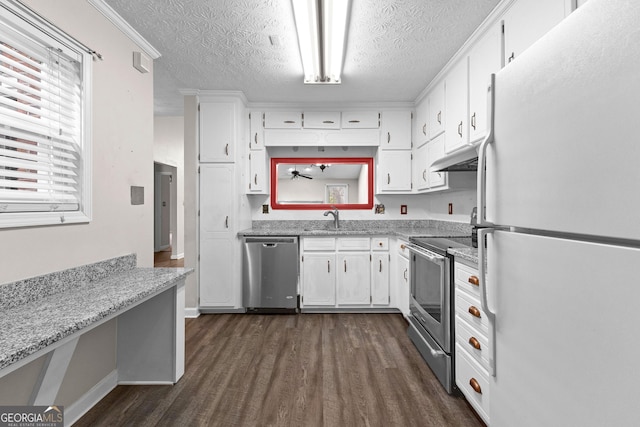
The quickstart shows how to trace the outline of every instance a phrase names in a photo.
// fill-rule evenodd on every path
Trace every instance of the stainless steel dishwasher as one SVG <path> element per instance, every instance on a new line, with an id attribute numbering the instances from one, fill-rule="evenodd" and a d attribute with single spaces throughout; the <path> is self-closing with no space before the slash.
<path id="1" fill-rule="evenodd" d="M 262 312 L 297 311 L 298 305 L 297 289 L 298 285 L 298 237 L 285 236 L 281 237 L 269 236 L 245 236 L 243 250 L 243 304 L 248 312 Z"/>

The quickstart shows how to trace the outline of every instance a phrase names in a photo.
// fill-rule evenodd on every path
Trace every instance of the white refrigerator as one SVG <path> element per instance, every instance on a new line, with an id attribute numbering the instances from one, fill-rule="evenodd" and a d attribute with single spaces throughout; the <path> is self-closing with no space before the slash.
<path id="1" fill-rule="evenodd" d="M 640 2 L 636 0 L 590 0 L 494 77 L 491 94 L 494 98 L 492 133 L 479 148 L 478 189 L 479 218 L 482 226 L 479 242 L 487 235 L 487 249 L 480 248 L 481 289 L 484 309 L 492 314 L 494 347 L 492 351 L 493 374 L 490 384 L 490 426 L 640 426 L 640 211 Z"/>

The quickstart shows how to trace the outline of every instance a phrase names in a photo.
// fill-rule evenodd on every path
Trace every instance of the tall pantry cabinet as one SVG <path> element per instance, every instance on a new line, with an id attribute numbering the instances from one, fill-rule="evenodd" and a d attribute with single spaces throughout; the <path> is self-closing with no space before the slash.
<path id="1" fill-rule="evenodd" d="M 245 107 L 241 97 L 230 94 L 200 95 L 199 112 L 199 246 L 199 306 L 201 311 L 224 311 L 238 309 L 242 307 L 241 282 L 241 245 L 237 234 L 239 230 L 250 227 L 250 220 L 248 204 L 241 184 L 244 180 L 244 150 L 239 149 L 243 141 L 247 140 L 245 117 Z"/>

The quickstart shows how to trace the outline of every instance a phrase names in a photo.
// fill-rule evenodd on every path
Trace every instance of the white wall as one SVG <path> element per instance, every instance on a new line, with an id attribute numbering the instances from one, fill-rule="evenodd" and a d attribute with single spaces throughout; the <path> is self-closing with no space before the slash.
<path id="1" fill-rule="evenodd" d="M 93 220 L 87 224 L 8 229 L 0 230 L 0 257 L 2 264 L 0 271 L 0 284 L 132 253 L 137 253 L 139 266 L 153 267 L 153 73 L 142 74 L 132 67 L 132 52 L 141 50 L 85 0 L 52 1 L 48 0 L 23 0 L 24 3 L 80 41 L 103 55 L 104 60 L 93 62 L 92 118 L 93 122 L 93 171 L 92 176 Z M 95 342 L 100 342 L 102 346 L 88 346 L 86 353 L 80 348 L 69 367 L 64 388 L 55 403 L 68 406 L 104 375 L 115 368 L 115 336 L 112 322 L 111 327 L 96 329 Z M 142 186 L 145 190 L 145 200 L 143 205 L 132 206 L 130 202 L 130 186 Z M 24 380 L 21 369 L 11 376 L 18 382 Z M 74 360 L 99 360 L 103 360 L 87 366 Z M 12 388 L 12 384 L 3 383 L 2 387 Z"/>
<path id="2" fill-rule="evenodd" d="M 93 160 L 93 192 L 93 220 L 87 224 L 11 229 L 0 231 L 0 258 L 5 268 L 0 268 L 0 284 L 130 253 L 137 253 L 139 266 L 153 266 L 153 73 L 142 74 L 132 67 L 132 52 L 139 49 L 96 10 L 84 0 L 70 0 L 62 2 L 53 2 L 49 0 L 29 0 L 25 3 L 83 43 L 102 54 L 105 61 L 93 61 Z M 145 190 L 145 204 L 134 206 L 130 205 L 130 186 L 142 186 Z"/>
<path id="3" fill-rule="evenodd" d="M 177 189 L 177 227 L 176 236 L 174 236 L 174 247 L 172 253 L 180 258 L 184 256 L 184 195 L 185 191 L 184 178 L 184 117 L 168 117 L 156 116 L 154 119 L 154 128 L 153 161 L 176 167 L 177 171 L 176 183 Z"/>

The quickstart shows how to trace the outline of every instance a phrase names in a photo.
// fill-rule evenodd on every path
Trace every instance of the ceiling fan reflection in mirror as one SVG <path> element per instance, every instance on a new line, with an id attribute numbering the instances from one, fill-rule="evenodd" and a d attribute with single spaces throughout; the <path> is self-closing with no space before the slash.
<path id="1" fill-rule="evenodd" d="M 297 169 L 297 167 L 295 168 L 290 168 L 289 171 L 291 174 L 291 179 L 296 179 L 300 177 L 308 179 L 313 179 L 313 177 L 306 175 L 300 173 Z"/>

